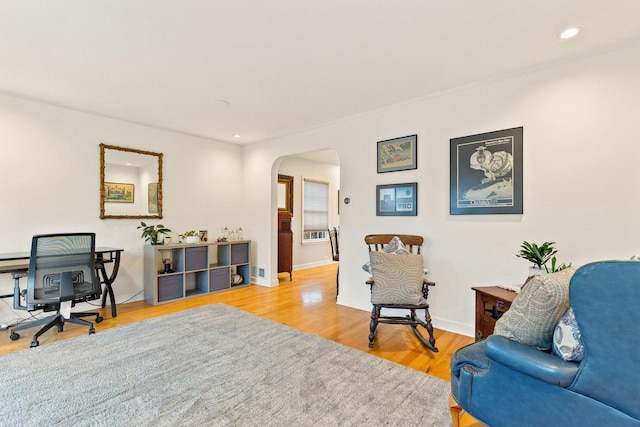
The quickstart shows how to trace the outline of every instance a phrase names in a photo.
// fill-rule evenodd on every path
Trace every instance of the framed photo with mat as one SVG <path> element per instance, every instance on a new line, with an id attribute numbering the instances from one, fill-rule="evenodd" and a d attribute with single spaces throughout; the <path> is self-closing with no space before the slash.
<path id="1" fill-rule="evenodd" d="M 417 216 L 417 183 L 412 183 L 381 185 L 376 186 L 376 216 Z"/>

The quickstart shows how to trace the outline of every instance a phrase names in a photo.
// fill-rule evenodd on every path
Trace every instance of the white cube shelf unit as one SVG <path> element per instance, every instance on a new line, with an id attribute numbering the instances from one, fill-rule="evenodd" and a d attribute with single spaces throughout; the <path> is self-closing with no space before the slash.
<path id="1" fill-rule="evenodd" d="M 223 242 L 207 242 L 192 244 L 146 245 L 144 249 L 144 299 L 151 304 L 156 305 L 213 292 L 231 289 L 237 287 L 250 285 L 250 248 L 251 242 L 247 240 Z M 165 266 L 163 260 L 167 258 L 172 260 L 170 272 L 165 272 Z M 236 274 L 242 277 L 240 283 L 234 284 L 232 280 Z"/>

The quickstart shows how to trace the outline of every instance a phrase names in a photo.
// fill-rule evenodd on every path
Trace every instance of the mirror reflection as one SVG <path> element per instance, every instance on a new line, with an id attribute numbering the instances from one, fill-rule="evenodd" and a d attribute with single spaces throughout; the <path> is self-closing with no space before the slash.
<path id="1" fill-rule="evenodd" d="M 293 177 L 286 175 L 278 174 L 278 179 L 277 194 L 278 200 L 277 204 L 279 212 L 288 212 L 292 217 L 293 213 Z"/>
<path id="2" fill-rule="evenodd" d="M 100 144 L 100 172 L 101 176 L 100 199 L 100 218 L 106 219 L 143 218 L 162 218 L 162 153 L 158 153 L 104 144 Z"/>

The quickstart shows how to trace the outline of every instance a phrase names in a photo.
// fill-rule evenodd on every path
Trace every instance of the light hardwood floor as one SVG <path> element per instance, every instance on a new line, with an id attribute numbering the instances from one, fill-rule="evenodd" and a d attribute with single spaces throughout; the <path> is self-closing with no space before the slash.
<path id="1" fill-rule="evenodd" d="M 433 353 L 422 346 L 407 326 L 382 324 L 378 326 L 374 348 L 368 349 L 369 312 L 338 305 L 335 300 L 335 281 L 337 264 L 325 266 L 295 271 L 291 282 L 286 274 L 280 275 L 280 286 L 271 288 L 255 285 L 157 306 L 153 306 L 143 301 L 139 301 L 118 305 L 118 316 L 112 319 L 110 308 L 100 309 L 105 321 L 95 325 L 96 333 L 113 327 L 207 304 L 224 303 L 252 313 L 337 342 L 449 381 L 450 376 L 449 363 L 450 357 L 458 348 L 473 342 L 472 338 L 437 329 L 434 333 L 439 353 Z M 16 341 L 9 340 L 9 331 L 0 332 L 0 355 L 28 348 L 35 328 L 21 331 L 22 337 Z M 59 340 L 88 333 L 85 326 L 66 324 L 63 333 L 58 333 L 54 328 L 39 338 L 40 346 Z M 462 425 L 476 425 L 463 419 Z M 116 297 L 118 292 L 116 280 L 115 287 Z"/>

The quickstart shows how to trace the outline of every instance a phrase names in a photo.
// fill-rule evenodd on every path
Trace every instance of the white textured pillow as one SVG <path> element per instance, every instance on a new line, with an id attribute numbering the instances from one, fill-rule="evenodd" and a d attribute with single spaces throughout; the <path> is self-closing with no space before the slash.
<path id="1" fill-rule="evenodd" d="M 571 306 L 562 317 L 555 329 L 553 339 L 553 354 L 561 358 L 566 361 L 581 361 L 584 356 L 584 347 L 581 340 L 581 334 L 576 321 L 574 313 Z"/>
<path id="2" fill-rule="evenodd" d="M 372 271 L 373 283 L 371 291 L 371 304 L 422 304 L 427 302 L 422 293 L 423 283 L 423 259 L 421 255 L 416 255 L 408 254 L 404 255 L 394 254 L 389 254 L 382 252 L 370 252 L 370 258 Z"/>
<path id="3" fill-rule="evenodd" d="M 407 255 L 411 253 L 410 252 L 398 236 L 394 236 L 390 242 L 384 246 L 382 252 L 387 253 L 391 253 L 403 255 Z M 362 266 L 362 269 L 366 272 L 372 275 L 371 267 L 371 263 L 369 262 Z"/>

